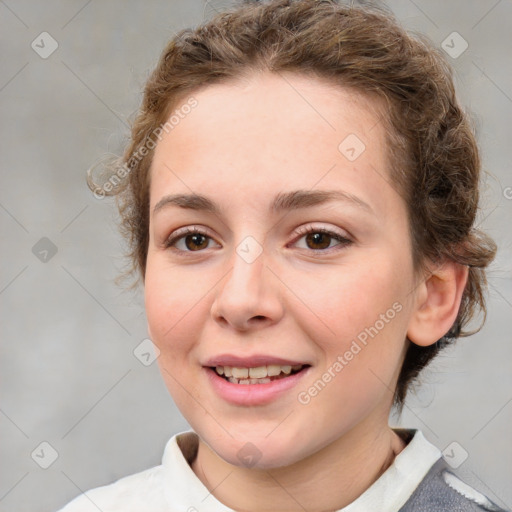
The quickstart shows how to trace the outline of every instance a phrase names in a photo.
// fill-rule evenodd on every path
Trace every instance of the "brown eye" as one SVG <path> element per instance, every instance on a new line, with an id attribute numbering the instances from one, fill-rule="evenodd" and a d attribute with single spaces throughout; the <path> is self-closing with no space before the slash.
<path id="1" fill-rule="evenodd" d="M 352 241 L 338 233 L 324 228 L 319 228 L 309 227 L 298 231 L 302 235 L 296 243 L 298 243 L 304 239 L 303 245 L 299 244 L 299 247 L 303 249 L 308 249 L 315 251 L 327 253 L 333 250 L 340 250 L 349 245 L 352 244 Z M 330 244 L 334 241 L 333 245 Z"/>
<path id="2" fill-rule="evenodd" d="M 192 251 L 202 249 L 207 247 L 208 245 L 207 237 L 201 234 L 194 234 L 192 235 L 188 235 L 184 238 L 185 242 L 185 246 Z"/>
<path id="3" fill-rule="evenodd" d="M 306 236 L 306 240 L 309 248 L 319 250 L 325 249 L 329 247 L 332 239 L 332 237 L 327 234 L 320 232 L 311 233 Z"/>
<path id="4" fill-rule="evenodd" d="M 165 248 L 171 248 L 181 252 L 200 252 L 201 250 L 209 248 L 209 244 L 214 241 L 210 236 L 197 229 L 186 228 L 188 229 L 179 231 L 168 239 L 165 244 Z"/>

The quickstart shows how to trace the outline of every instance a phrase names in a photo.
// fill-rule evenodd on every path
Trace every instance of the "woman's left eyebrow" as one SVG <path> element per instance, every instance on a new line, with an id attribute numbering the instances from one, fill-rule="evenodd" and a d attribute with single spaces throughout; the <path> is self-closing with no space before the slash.
<path id="1" fill-rule="evenodd" d="M 375 214 L 370 205 L 357 196 L 341 190 L 298 190 L 286 192 L 278 193 L 271 204 L 270 209 L 270 213 L 279 213 L 283 211 L 287 211 L 316 206 L 334 201 L 339 201 L 347 203 L 357 207 L 371 214 Z M 220 215 L 220 208 L 218 204 L 208 197 L 198 194 L 193 193 L 191 194 L 180 194 L 168 195 L 161 198 L 155 206 L 153 210 L 154 214 L 166 207 L 173 205 L 182 208 L 209 212 L 213 214 Z"/>
<path id="2" fill-rule="evenodd" d="M 370 205 L 357 196 L 341 190 L 296 190 L 277 194 L 271 206 L 271 211 L 276 213 L 310 207 L 319 205 L 334 201 L 338 201 L 347 203 L 374 214 L 374 212 Z"/>

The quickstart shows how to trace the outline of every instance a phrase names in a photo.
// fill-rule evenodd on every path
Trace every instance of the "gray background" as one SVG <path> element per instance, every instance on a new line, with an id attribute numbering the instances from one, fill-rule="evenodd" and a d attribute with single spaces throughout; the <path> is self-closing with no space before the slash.
<path id="1" fill-rule="evenodd" d="M 122 241 L 117 232 L 114 202 L 95 199 L 84 183 L 85 170 L 108 152 L 118 153 L 127 134 L 127 123 L 140 102 L 142 86 L 166 42 L 178 29 L 197 24 L 228 2 L 85 0 L 62 1 L 0 0 L 0 119 L 2 263 L 0 277 L 1 323 L 1 399 L 0 418 L 1 452 L 0 511 L 53 511 L 81 492 L 160 463 L 163 447 L 170 436 L 189 427 L 168 396 L 155 364 L 145 367 L 132 353 L 147 334 L 141 291 L 127 292 L 113 282 L 122 266 Z M 510 69 L 512 1 L 394 0 L 388 2 L 405 27 L 426 33 L 438 46 L 455 30 L 469 43 L 467 51 L 452 61 L 462 102 L 472 111 L 478 130 L 486 175 L 480 223 L 500 244 L 499 254 L 490 271 L 488 322 L 481 332 L 445 352 L 423 376 L 423 386 L 409 400 L 401 418 L 391 418 L 394 424 L 421 428 L 427 438 L 442 450 L 455 441 L 446 453 L 458 462 L 468 456 L 459 468 L 465 479 L 501 505 L 512 507 L 512 444 L 510 434 L 512 415 L 512 349 L 510 331 L 512 309 L 511 236 L 512 192 L 510 125 L 512 110 L 512 79 Z M 43 60 L 30 45 L 45 30 L 59 43 L 55 53 Z M 45 236 L 59 251 L 42 262 L 33 248 Z M 46 440 L 59 455 L 47 470 L 37 465 L 50 462 L 51 449 L 39 445 Z"/>

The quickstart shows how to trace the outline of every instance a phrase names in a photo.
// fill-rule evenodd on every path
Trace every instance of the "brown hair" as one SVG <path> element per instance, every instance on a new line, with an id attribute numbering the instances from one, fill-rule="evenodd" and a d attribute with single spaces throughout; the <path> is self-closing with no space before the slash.
<path id="1" fill-rule="evenodd" d="M 480 161 L 473 131 L 455 96 L 451 69 L 440 52 L 423 37 L 406 33 L 387 10 L 373 6 L 346 6 L 334 0 L 276 0 L 267 2 L 246 2 L 220 14 L 195 29 L 182 29 L 166 46 L 155 69 L 146 84 L 142 106 L 132 126 L 131 140 L 122 159 L 125 178 L 113 190 L 117 195 L 123 230 L 130 244 L 132 268 L 144 278 L 149 234 L 149 173 L 153 151 L 148 143 L 181 100 L 204 86 L 235 80 L 254 70 L 266 70 L 277 73 L 287 71 L 305 74 L 382 99 L 387 108 L 383 121 L 389 124 L 388 141 L 391 180 L 407 202 L 415 268 L 420 268 L 426 262 L 437 262 L 447 258 L 469 267 L 469 279 L 463 294 L 457 318 L 449 332 L 433 345 L 421 348 L 410 341 L 395 392 L 394 403 L 401 410 L 410 383 L 441 349 L 456 338 L 475 333 L 463 329 L 479 310 L 486 314 L 484 292 L 486 281 L 484 269 L 494 258 L 496 247 L 493 240 L 473 227 L 478 207 Z"/>

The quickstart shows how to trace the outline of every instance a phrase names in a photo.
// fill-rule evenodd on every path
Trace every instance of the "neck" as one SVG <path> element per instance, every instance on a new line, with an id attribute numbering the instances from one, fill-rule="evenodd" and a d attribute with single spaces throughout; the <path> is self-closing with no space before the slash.
<path id="1" fill-rule="evenodd" d="M 405 442 L 386 425 L 377 432 L 373 429 L 363 432 L 357 428 L 310 456 L 292 465 L 265 470 L 241 468 L 227 463 L 200 440 L 197 456 L 192 464 L 192 468 L 196 475 L 217 499 L 229 507 L 242 512 L 288 512 L 302 510 L 314 511 L 337 510 L 350 504 L 375 482 L 392 463 L 394 459 L 405 447 Z"/>

